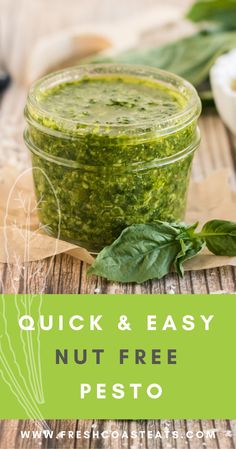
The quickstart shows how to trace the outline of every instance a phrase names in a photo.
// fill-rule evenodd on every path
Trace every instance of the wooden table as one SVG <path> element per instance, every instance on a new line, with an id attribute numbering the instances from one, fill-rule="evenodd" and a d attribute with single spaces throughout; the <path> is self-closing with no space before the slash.
<path id="1" fill-rule="evenodd" d="M 37 448 L 89 448 L 158 449 L 184 448 L 195 449 L 205 448 L 214 449 L 225 449 L 236 448 L 236 421 L 178 421 L 91 421 L 51 421 L 47 422 L 51 429 L 55 431 L 54 438 L 49 440 L 20 439 L 20 431 L 25 429 L 30 430 L 38 430 L 38 423 L 26 421 L 0 421 L 0 449 Z M 13 276 L 9 277 L 9 266 L 0 263 L 0 287 L 6 294 L 15 292 L 22 293 L 66 293 L 70 294 L 81 293 L 110 293 L 117 294 L 130 293 L 134 294 L 149 293 L 211 293 L 221 291 L 236 292 L 236 268 L 226 267 L 196 272 L 187 272 L 182 280 L 174 273 L 159 281 L 146 282 L 142 285 L 122 285 L 95 278 L 87 279 L 85 264 L 67 255 L 61 255 L 52 259 L 21 265 L 20 270 L 12 267 Z M 224 167 L 236 171 L 236 161 L 235 140 L 226 129 L 213 109 L 205 112 L 201 120 L 202 143 L 201 148 L 194 161 L 193 176 L 202 177 L 212 171 Z M 62 430 L 89 430 L 94 429 L 102 431 L 111 429 L 128 430 L 178 430 L 183 433 L 188 430 L 195 432 L 217 429 L 216 439 L 199 438 L 188 439 L 184 437 L 177 440 L 167 439 L 153 441 L 143 437 L 135 442 L 120 439 L 116 440 L 68 439 L 65 444 L 64 440 L 56 439 L 56 433 Z M 0 164 L 4 159 L 4 154 L 11 146 L 11 150 L 18 158 L 18 149 L 23 147 L 21 135 L 23 127 L 22 110 L 25 94 L 25 90 L 13 84 L 4 95 L 0 110 Z M 24 165 L 26 161 L 26 153 L 20 152 L 18 163 Z M 48 274 L 45 283 L 45 272 Z"/>

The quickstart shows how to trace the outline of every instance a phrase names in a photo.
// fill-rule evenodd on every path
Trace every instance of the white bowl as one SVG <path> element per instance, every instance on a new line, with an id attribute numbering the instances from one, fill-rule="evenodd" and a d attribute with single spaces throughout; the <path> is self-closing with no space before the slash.
<path id="1" fill-rule="evenodd" d="M 236 79 L 236 49 L 235 49 L 221 56 L 217 59 L 215 63 L 212 67 L 210 71 L 210 80 L 214 98 L 217 110 L 222 119 L 231 132 L 236 135 L 236 91 L 235 87 Z"/>

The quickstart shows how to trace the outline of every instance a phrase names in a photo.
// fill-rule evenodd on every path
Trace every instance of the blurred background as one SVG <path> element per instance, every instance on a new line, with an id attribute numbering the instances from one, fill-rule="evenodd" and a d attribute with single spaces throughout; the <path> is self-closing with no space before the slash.
<path id="1" fill-rule="evenodd" d="M 197 87 L 203 100 L 213 99 L 208 81 L 210 68 L 220 55 L 236 47 L 236 0 L 89 0 L 0 0 L 0 60 L 1 80 L 3 85 L 7 75 L 15 82 L 28 86 L 37 78 L 55 69 L 83 62 L 106 61 L 113 61 L 151 65 L 174 72 L 186 78 Z"/>
<path id="2" fill-rule="evenodd" d="M 18 82 L 28 83 L 42 74 L 55 68 L 76 62 L 90 54 L 102 51 L 107 54 L 114 55 L 129 48 L 141 48 L 151 46 L 159 46 L 163 43 L 192 32 L 193 25 L 183 19 L 185 12 L 191 4 L 191 0 L 138 0 L 45 0 L 0 0 L 1 7 L 0 14 L 0 64 L 1 70 L 9 73 L 14 80 Z"/>

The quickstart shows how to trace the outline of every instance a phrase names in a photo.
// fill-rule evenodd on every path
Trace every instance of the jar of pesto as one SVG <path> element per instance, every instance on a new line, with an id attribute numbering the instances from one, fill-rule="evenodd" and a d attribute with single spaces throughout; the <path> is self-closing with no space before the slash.
<path id="1" fill-rule="evenodd" d="M 195 89 L 186 81 L 170 73 L 148 67 L 125 65 L 108 65 L 103 64 L 76 67 L 53 73 L 36 82 L 29 91 L 25 113 L 27 124 L 24 136 L 27 145 L 31 152 L 35 190 L 39 206 L 38 211 L 41 222 L 50 234 L 82 246 L 95 253 L 114 241 L 125 227 L 134 223 L 152 223 L 158 220 L 178 221 L 183 220 L 192 161 L 200 140 L 197 121 L 201 111 L 201 104 Z"/>

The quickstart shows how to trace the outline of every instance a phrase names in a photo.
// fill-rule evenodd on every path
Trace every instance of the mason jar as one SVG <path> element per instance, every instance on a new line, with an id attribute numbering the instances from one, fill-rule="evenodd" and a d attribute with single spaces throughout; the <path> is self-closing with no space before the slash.
<path id="1" fill-rule="evenodd" d="M 184 218 L 191 167 L 194 154 L 199 145 L 200 139 L 197 123 L 201 110 L 201 104 L 197 92 L 191 84 L 174 74 L 144 66 L 101 64 L 75 67 L 50 74 L 36 82 L 29 91 L 25 112 L 27 124 L 24 135 L 25 142 L 31 153 L 35 191 L 38 203 L 39 218 L 46 231 L 51 235 L 84 247 L 91 252 L 96 253 L 114 241 L 125 227 L 135 223 L 154 223 L 158 220 L 177 222 Z"/>

